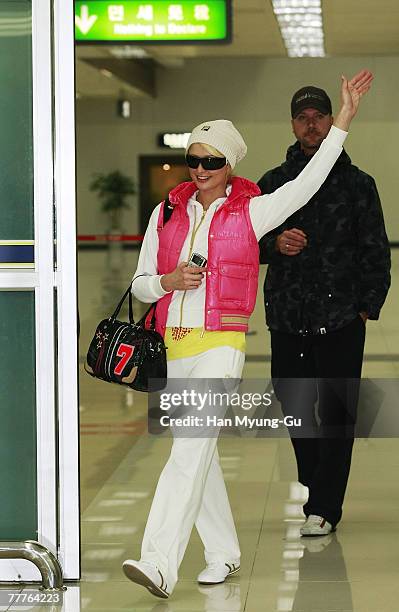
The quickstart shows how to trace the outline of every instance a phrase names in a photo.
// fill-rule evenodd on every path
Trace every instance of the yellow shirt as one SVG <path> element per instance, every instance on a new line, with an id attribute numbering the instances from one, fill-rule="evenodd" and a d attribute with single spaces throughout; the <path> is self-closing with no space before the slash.
<path id="1" fill-rule="evenodd" d="M 222 346 L 229 346 L 245 353 L 246 342 L 245 333 L 236 331 L 207 331 L 200 328 L 187 328 L 167 327 L 164 338 L 167 351 L 167 360 L 173 360 L 196 355 L 208 350 Z"/>

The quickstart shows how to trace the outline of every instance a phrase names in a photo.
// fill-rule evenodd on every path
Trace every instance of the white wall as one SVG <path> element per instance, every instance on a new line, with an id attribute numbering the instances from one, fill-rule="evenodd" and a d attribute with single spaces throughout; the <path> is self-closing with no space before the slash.
<path id="1" fill-rule="evenodd" d="M 354 163 L 376 179 L 383 204 L 388 234 L 391 240 L 399 240 L 399 214 L 396 200 L 399 192 L 399 181 L 397 144 L 399 137 L 399 57 L 352 57 L 292 60 L 288 59 L 227 59 L 187 60 L 184 69 L 158 69 L 158 95 L 156 99 L 134 99 L 132 119 L 124 120 L 116 117 L 115 100 L 79 100 L 77 108 L 78 180 L 78 229 L 80 234 L 104 232 L 107 220 L 101 215 L 95 195 L 89 192 L 88 187 L 93 172 L 106 172 L 117 169 L 132 176 L 138 181 L 138 154 L 162 154 L 156 143 L 157 133 L 164 131 L 189 131 L 196 124 L 207 119 L 230 118 L 241 131 L 248 145 L 249 152 L 246 158 L 237 168 L 237 173 L 255 181 L 268 169 L 280 163 L 285 157 L 286 148 L 295 140 L 291 132 L 289 106 L 292 93 L 301 86 L 311 84 L 325 88 L 331 96 L 334 108 L 338 108 L 340 74 L 344 73 L 350 76 L 363 67 L 371 69 L 375 75 L 373 89 L 363 103 L 346 144 L 346 149 Z M 138 199 L 125 218 L 125 230 L 130 234 L 138 231 Z"/>

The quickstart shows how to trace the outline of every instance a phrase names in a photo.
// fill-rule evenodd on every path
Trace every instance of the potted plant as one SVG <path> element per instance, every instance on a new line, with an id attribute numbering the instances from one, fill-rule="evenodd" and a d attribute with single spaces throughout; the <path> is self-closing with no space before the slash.
<path id="1" fill-rule="evenodd" d="M 107 174 L 96 174 L 89 187 L 91 191 L 97 192 L 102 203 L 102 211 L 108 214 L 109 218 L 109 226 L 108 233 L 121 233 L 121 220 L 123 209 L 132 208 L 126 201 L 128 196 L 136 194 L 136 190 L 134 182 L 131 178 L 118 171 L 114 171 Z"/>

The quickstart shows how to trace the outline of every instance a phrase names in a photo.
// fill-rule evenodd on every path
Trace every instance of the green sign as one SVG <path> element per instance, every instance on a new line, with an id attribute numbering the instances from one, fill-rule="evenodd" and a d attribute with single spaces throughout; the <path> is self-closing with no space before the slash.
<path id="1" fill-rule="evenodd" d="M 230 0 L 188 0 L 118 1 L 91 0 L 93 1 L 75 1 L 75 39 L 81 43 L 97 43 L 138 42 L 142 43 L 157 42 L 206 42 L 210 43 L 223 42 L 229 42 L 231 33 L 230 21 L 231 11 Z"/>

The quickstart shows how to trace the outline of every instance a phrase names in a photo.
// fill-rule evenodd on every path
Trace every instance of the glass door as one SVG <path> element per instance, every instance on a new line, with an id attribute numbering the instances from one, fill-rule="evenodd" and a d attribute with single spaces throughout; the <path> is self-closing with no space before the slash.
<path id="1" fill-rule="evenodd" d="M 0 141 L 0 366 L 1 413 L 0 444 L 0 485 L 2 492 L 0 511 L 0 541 L 37 540 L 58 556 L 66 577 L 79 578 L 78 452 L 77 365 L 76 334 L 71 333 L 71 328 L 76 329 L 76 286 L 73 45 L 73 4 L 55 0 L 0 0 L 0 71 L 2 134 Z M 38 570 L 28 562 L 0 560 L 0 580 L 40 580 Z"/>

